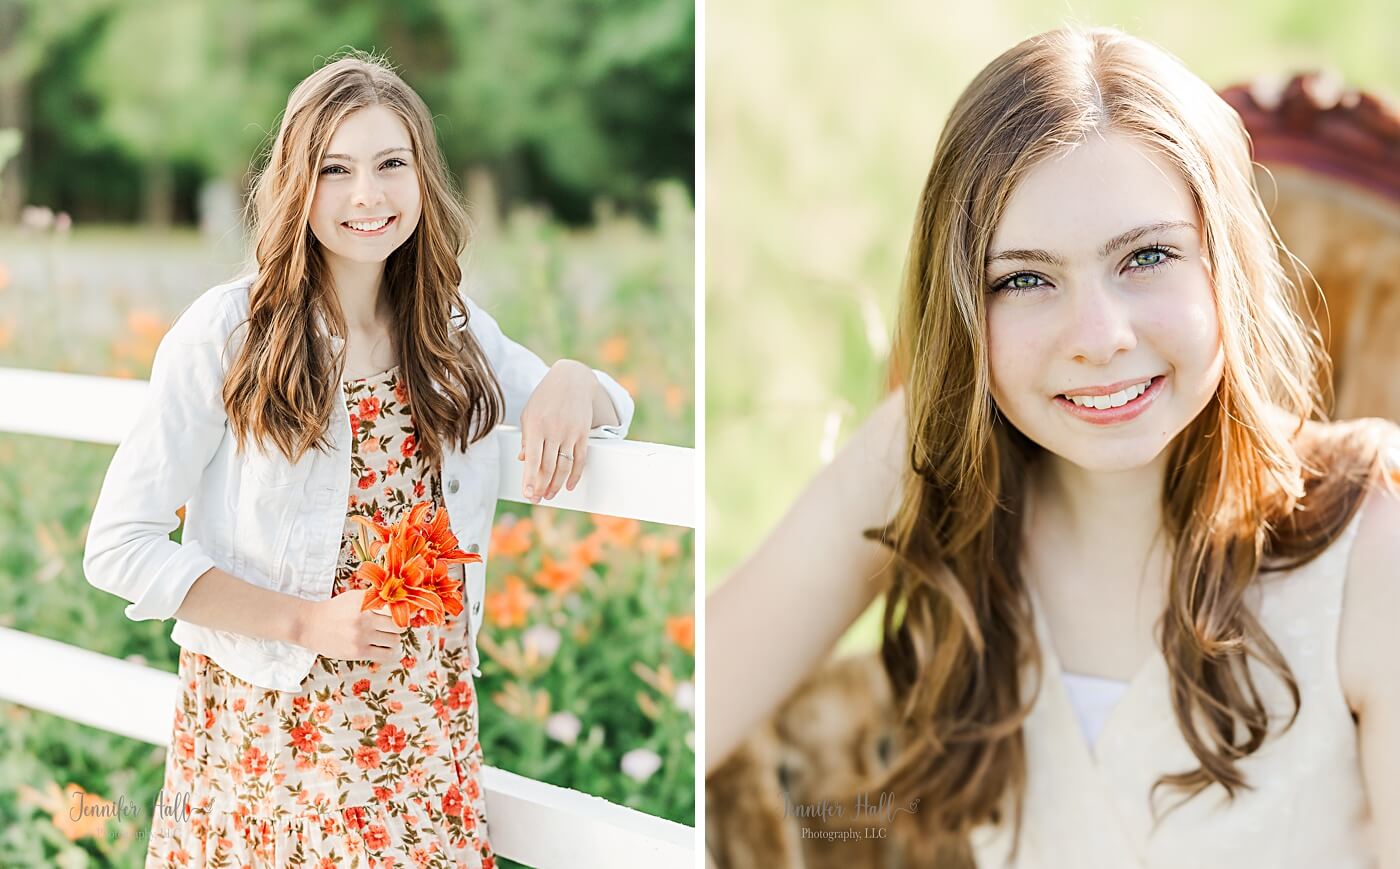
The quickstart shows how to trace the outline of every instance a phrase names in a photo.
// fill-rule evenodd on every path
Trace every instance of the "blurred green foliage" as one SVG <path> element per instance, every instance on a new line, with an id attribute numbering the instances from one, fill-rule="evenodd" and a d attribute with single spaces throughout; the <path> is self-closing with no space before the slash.
<path id="1" fill-rule="evenodd" d="M 24 104 L 26 202 L 67 211 L 80 221 L 131 220 L 143 215 L 193 220 L 199 184 L 210 177 L 241 183 L 296 83 L 336 53 L 350 47 L 384 53 L 435 112 L 442 147 L 454 172 L 483 168 L 494 176 L 504 201 L 546 203 L 557 217 L 573 224 L 591 219 L 595 200 L 607 199 L 627 208 L 648 209 L 652 182 L 674 178 L 693 190 L 694 118 L 694 9 L 691 0 L 555 0 L 534 4 L 449 0 L 406 0 L 396 3 L 259 0 L 214 5 L 187 0 L 0 0 L 0 20 L 16 24 L 0 63 L 0 124 L 5 123 L 6 101 Z"/>

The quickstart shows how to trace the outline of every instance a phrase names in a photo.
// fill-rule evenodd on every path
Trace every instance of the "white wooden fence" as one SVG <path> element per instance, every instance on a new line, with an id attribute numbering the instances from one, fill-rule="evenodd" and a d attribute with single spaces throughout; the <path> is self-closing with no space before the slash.
<path id="1" fill-rule="evenodd" d="M 492 845 L 497 854 L 542 869 L 689 869 L 695 861 L 694 829 L 586 794 L 486 766 L 482 773 Z M 167 745 L 179 686 L 174 674 L 12 629 L 0 628 L 0 698 L 155 745 Z M 634 441 L 591 440 L 584 476 L 573 492 L 563 491 L 546 505 L 694 528 L 695 492 L 693 449 Z M 117 445 L 132 425 L 148 384 L 139 381 L 0 367 L 0 431 Z M 494 435 L 502 440 L 501 499 L 520 501 L 522 465 L 514 459 L 519 447 L 519 430 L 503 427 Z"/>

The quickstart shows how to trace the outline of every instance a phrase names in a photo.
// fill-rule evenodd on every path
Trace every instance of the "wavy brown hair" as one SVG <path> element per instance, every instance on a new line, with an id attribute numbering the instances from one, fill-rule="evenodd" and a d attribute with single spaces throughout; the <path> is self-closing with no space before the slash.
<path id="1" fill-rule="evenodd" d="M 921 820 L 934 833 L 962 839 L 974 825 L 1001 822 L 1008 797 L 1015 803 L 1017 843 L 1027 766 L 1020 729 L 1031 708 L 1020 690 L 1028 667 L 1038 687 L 1043 673 L 1028 591 L 1019 567 L 1026 479 L 1043 451 L 999 414 L 991 395 L 985 330 L 985 265 L 990 239 L 1013 190 L 1030 169 L 1097 131 L 1125 133 L 1165 157 L 1183 176 L 1197 206 L 1225 355 L 1224 373 L 1214 398 L 1171 444 L 1162 501 L 1172 560 L 1167 607 L 1156 637 L 1170 671 L 1171 701 L 1182 735 L 1201 765 L 1161 777 L 1147 796 L 1154 803 L 1160 787 L 1176 787 L 1183 801 L 1218 783 L 1231 796 L 1249 786 L 1238 765 L 1269 736 L 1267 708 L 1246 664 L 1251 657 L 1288 687 L 1295 719 L 1302 699 L 1288 664 L 1244 602 L 1244 591 L 1260 572 L 1296 568 L 1320 554 L 1352 518 L 1369 484 L 1381 474 L 1380 444 L 1393 427 L 1379 422 L 1321 425 L 1331 376 L 1316 328 L 1299 311 L 1301 271 L 1278 240 L 1255 188 L 1247 135 L 1237 115 L 1204 83 L 1165 51 L 1115 30 L 1063 28 L 1027 39 L 993 61 L 965 88 L 944 127 L 919 203 L 904 273 L 894 366 L 904 384 L 910 453 L 899 510 L 888 526 L 866 532 L 895 551 L 894 578 L 886 595 L 882 655 L 901 713 L 903 747 L 879 785 L 924 798 Z"/>
<path id="2" fill-rule="evenodd" d="M 345 345 L 334 356 L 316 329 L 319 314 L 332 334 L 345 337 L 348 328 L 319 245 L 308 221 L 320 164 L 334 130 L 345 117 L 367 106 L 382 105 L 397 114 L 409 132 L 422 199 L 421 217 L 411 236 L 386 259 L 382 291 L 387 294 L 392 317 L 391 338 L 411 399 L 419 449 L 435 469 L 449 443 L 464 448 L 493 429 L 503 415 L 504 397 L 484 353 L 467 326 L 468 310 L 460 295 L 462 272 L 459 261 L 468 239 L 468 221 L 440 151 L 429 111 L 421 99 L 383 59 L 353 51 L 313 72 L 292 91 L 250 201 L 257 273 L 249 292 L 247 334 L 226 375 L 222 398 L 240 450 L 248 439 L 269 440 L 292 462 L 312 448 L 329 448 L 328 426 L 345 362 Z"/>

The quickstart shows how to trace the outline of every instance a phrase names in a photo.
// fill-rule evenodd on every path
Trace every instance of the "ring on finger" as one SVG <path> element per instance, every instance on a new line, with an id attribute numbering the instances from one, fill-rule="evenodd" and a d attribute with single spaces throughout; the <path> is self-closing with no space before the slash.
<path id="1" fill-rule="evenodd" d="M 558 455 L 560 459 L 568 461 L 573 461 L 573 457 L 571 453 L 567 453 L 560 451 Z"/>

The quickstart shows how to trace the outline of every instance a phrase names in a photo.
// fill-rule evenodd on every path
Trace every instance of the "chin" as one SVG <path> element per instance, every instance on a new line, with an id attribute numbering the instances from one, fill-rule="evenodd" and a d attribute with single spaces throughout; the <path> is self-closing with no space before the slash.
<path id="1" fill-rule="evenodd" d="M 1170 442 L 1156 438 L 1136 438 L 1122 443 L 1095 443 L 1053 444 L 1043 447 L 1049 452 L 1087 471 L 1103 473 L 1110 473 L 1136 470 L 1149 465 L 1159 458 Z"/>

